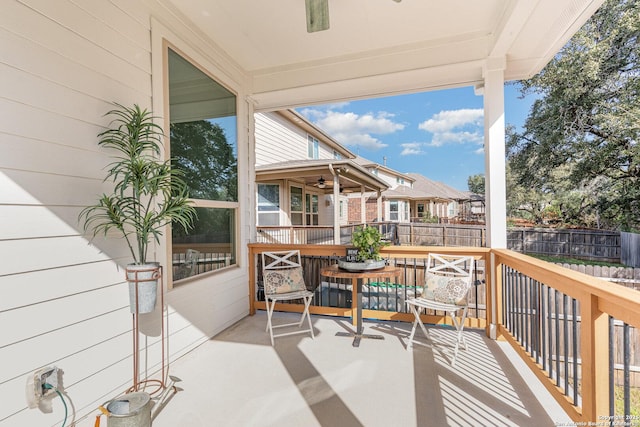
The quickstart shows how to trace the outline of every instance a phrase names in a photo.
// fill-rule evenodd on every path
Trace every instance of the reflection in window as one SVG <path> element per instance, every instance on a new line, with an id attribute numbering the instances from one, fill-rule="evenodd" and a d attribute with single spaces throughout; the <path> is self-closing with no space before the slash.
<path id="1" fill-rule="evenodd" d="M 258 225 L 263 226 L 275 226 L 279 225 L 280 206 L 279 195 L 279 185 L 275 184 L 258 184 Z"/>
<path id="2" fill-rule="evenodd" d="M 301 187 L 291 187 L 290 188 L 290 215 L 291 225 L 303 225 L 303 192 Z"/>
<path id="3" fill-rule="evenodd" d="M 399 220 L 398 209 L 399 211 L 398 201 L 391 201 L 389 205 L 390 211 L 390 216 L 389 220 L 392 221 L 397 221 Z"/>
<path id="4" fill-rule="evenodd" d="M 306 225 L 318 225 L 318 195 L 312 194 L 306 194 L 305 204 L 306 220 Z"/>
<path id="5" fill-rule="evenodd" d="M 319 142 L 317 139 L 310 135 L 308 135 L 308 158 L 313 159 L 318 159 L 319 157 Z"/>
<path id="6" fill-rule="evenodd" d="M 185 233 L 176 226 L 172 231 L 173 280 L 177 280 L 236 264 L 236 241 L 238 206 L 236 96 L 175 52 L 168 49 L 169 76 L 170 132 L 170 151 L 173 165 L 184 171 L 184 179 L 189 187 L 190 195 L 198 214 L 194 227 Z"/>

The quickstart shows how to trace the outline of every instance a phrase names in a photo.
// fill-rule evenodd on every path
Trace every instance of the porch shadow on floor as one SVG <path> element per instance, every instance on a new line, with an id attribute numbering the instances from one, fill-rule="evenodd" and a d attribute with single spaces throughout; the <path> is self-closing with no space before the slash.
<path id="1" fill-rule="evenodd" d="M 448 358 L 454 342 L 454 330 L 445 328 L 428 328 L 433 339 L 441 343 L 439 347 L 415 344 L 412 351 L 406 351 L 406 340 L 411 324 L 396 322 L 365 322 L 365 332 L 383 334 L 386 340 L 363 340 L 358 349 L 351 346 L 352 339 L 334 336 L 337 331 L 351 331 L 350 319 L 318 316 L 312 317 L 316 335 L 315 341 L 308 335 L 295 335 L 276 339 L 275 348 L 270 345 L 269 335 L 265 332 L 266 314 L 260 310 L 255 316 L 247 317 L 172 364 L 170 373 L 182 379 L 181 390 L 155 419 L 153 427 L 186 426 L 330 426 L 334 427 L 377 426 L 544 426 L 571 421 L 536 379 L 505 343 L 493 341 L 477 330 L 465 330 L 469 351 L 460 350 L 455 368 L 450 367 Z M 292 313 L 274 313 L 275 322 L 291 321 Z"/>

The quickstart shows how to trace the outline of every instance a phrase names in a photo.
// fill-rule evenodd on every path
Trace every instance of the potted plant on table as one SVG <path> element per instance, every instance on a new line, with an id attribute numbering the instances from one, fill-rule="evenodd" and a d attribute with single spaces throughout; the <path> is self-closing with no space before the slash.
<path id="1" fill-rule="evenodd" d="M 160 161 L 163 133 L 162 128 L 155 123 L 152 114 L 136 105 L 129 108 L 116 103 L 116 107 L 105 114 L 114 117 L 108 129 L 99 134 L 98 146 L 115 150 L 114 161 L 109 165 L 105 181 L 113 181 L 114 187 L 112 194 L 103 194 L 95 205 L 89 206 L 81 211 L 79 219 L 84 222 L 84 230 L 92 230 L 94 238 L 100 232 L 105 234 L 114 229 L 125 239 L 134 262 L 126 267 L 132 313 L 147 313 L 154 310 L 157 294 L 157 279 L 159 275 L 159 263 L 148 261 L 148 250 L 152 239 L 158 242 L 165 226 L 172 223 L 189 230 L 197 213 L 188 199 L 188 187 L 182 178 L 183 172 L 171 166 L 171 159 Z"/>
<path id="2" fill-rule="evenodd" d="M 380 254 L 380 249 L 384 246 L 390 244 L 382 240 L 382 235 L 376 227 L 368 226 L 364 225 L 355 229 L 352 235 L 352 244 L 357 251 L 355 256 L 355 260 L 349 259 L 339 260 L 339 267 L 349 270 L 358 271 L 382 268 L 387 264 Z"/>

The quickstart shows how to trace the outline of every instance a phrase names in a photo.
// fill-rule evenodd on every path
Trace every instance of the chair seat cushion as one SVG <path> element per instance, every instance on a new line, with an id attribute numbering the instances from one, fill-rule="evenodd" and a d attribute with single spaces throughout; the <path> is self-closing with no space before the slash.
<path id="1" fill-rule="evenodd" d="M 287 293 L 306 290 L 301 266 L 285 269 L 264 271 L 264 285 L 265 293 L 270 294 L 278 294 Z"/>
<path id="2" fill-rule="evenodd" d="M 424 290 L 421 296 L 422 298 L 429 299 L 448 304 L 454 304 L 463 306 L 467 304 L 466 296 L 470 286 L 469 280 L 457 277 L 451 277 L 432 274 L 428 273 L 425 281 Z"/>

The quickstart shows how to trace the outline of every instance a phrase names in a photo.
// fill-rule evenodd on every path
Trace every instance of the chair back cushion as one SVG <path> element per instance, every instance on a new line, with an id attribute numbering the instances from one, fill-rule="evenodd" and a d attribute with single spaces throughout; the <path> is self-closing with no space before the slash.
<path id="1" fill-rule="evenodd" d="M 266 294 L 279 294 L 305 290 L 306 288 L 304 281 L 302 267 L 293 267 L 274 270 L 267 270 L 263 272 L 264 288 Z"/>
<path id="2" fill-rule="evenodd" d="M 470 280 L 467 278 L 451 276 L 438 275 L 431 273 L 427 273 L 422 297 L 423 298 L 449 304 L 454 304 L 463 306 L 467 304 L 466 298 L 470 285 Z"/>

